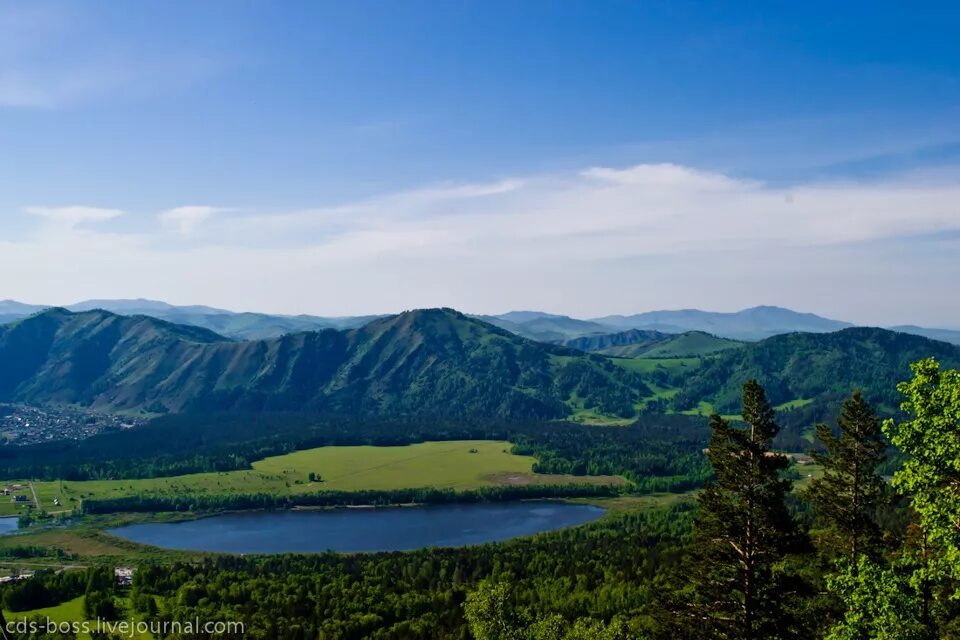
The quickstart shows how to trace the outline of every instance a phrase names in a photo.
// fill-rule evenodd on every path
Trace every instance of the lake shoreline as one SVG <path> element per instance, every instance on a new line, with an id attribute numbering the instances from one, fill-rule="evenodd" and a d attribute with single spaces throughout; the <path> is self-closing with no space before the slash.
<path id="1" fill-rule="evenodd" d="M 443 505 L 417 505 L 381 507 L 298 510 L 266 510 L 215 514 L 205 517 L 163 522 L 133 522 L 103 530 L 106 534 L 134 543 L 172 551 L 242 554 L 325 553 L 370 553 L 413 550 L 430 547 L 458 547 L 501 542 L 596 521 L 608 512 L 603 507 L 554 501 L 535 500 L 498 503 Z"/>

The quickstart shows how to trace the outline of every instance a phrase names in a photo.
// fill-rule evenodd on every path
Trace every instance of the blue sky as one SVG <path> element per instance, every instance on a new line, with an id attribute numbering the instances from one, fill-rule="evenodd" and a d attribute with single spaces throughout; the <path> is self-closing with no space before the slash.
<path id="1" fill-rule="evenodd" d="M 442 304 L 482 313 L 528 306 L 586 316 L 674 307 L 729 309 L 770 302 L 879 325 L 904 321 L 960 327 L 960 301 L 944 300 L 943 289 L 960 279 L 960 180 L 960 8 L 954 3 L 433 2 L 0 2 L 0 269 L 13 276 L 0 284 L 0 296 L 53 304 L 85 297 L 153 296 L 175 302 L 322 314 L 366 313 Z"/>

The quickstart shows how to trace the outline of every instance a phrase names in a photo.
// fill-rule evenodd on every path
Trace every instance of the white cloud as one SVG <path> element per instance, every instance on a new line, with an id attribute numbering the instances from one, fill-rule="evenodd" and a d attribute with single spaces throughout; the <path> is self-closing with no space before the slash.
<path id="1" fill-rule="evenodd" d="M 192 205 L 179 207 L 165 211 L 159 214 L 160 221 L 165 228 L 175 230 L 184 235 L 189 235 L 195 232 L 200 225 L 217 213 L 225 210 L 217 207 Z"/>
<path id="2" fill-rule="evenodd" d="M 782 246 L 829 246 L 960 229 L 960 185 L 951 174 L 932 182 L 913 175 L 882 182 L 842 183 L 816 182 L 785 187 L 674 165 L 653 164 L 619 169 L 594 167 L 576 174 L 508 180 L 490 185 L 464 185 L 422 189 L 336 207 L 289 213 L 250 216 L 231 223 L 222 236 L 238 243 L 262 242 L 333 246 L 338 238 L 351 243 L 359 231 L 393 234 L 399 242 L 412 241 L 419 233 L 428 235 L 447 252 L 455 245 L 465 253 L 495 252 L 508 248 L 530 255 L 546 254 L 550 259 L 676 254 L 707 250 L 750 250 L 766 243 Z M 416 248 L 429 251 L 422 238 L 416 238 Z"/>
<path id="3" fill-rule="evenodd" d="M 205 232 L 186 242 L 179 234 L 110 235 L 73 226 L 114 217 L 118 211 L 83 208 L 37 209 L 37 215 L 62 220 L 70 233 L 40 233 L 28 243 L 7 241 L 0 249 L 0 273 L 20 273 L 0 296 L 64 302 L 76 297 L 141 296 L 235 308 L 331 314 L 378 312 L 444 304 L 483 313 L 522 307 L 586 315 L 688 306 L 728 309 L 764 303 L 804 308 L 860 322 L 954 324 L 960 315 L 960 299 L 945 294 L 960 277 L 954 234 L 960 234 L 960 183 L 955 172 L 932 176 L 906 175 L 880 181 L 806 183 L 787 187 L 675 165 L 657 165 L 616 168 L 596 167 L 568 174 L 531 176 L 488 183 L 436 186 L 306 211 L 217 216 L 215 207 L 183 206 L 160 214 L 169 229 L 188 234 L 202 224 Z M 22 267 L 40 258 L 46 272 Z"/>
<path id="4" fill-rule="evenodd" d="M 49 222 L 58 226 L 72 228 L 87 223 L 98 223 L 108 221 L 118 217 L 123 214 L 122 210 L 82 206 L 70 206 L 56 207 L 32 206 L 24 208 L 26 212 L 44 219 Z"/>

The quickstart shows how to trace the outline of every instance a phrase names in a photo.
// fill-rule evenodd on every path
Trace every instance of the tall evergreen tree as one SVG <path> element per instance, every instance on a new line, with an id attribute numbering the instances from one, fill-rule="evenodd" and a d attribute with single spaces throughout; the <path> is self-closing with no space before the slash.
<path id="1" fill-rule="evenodd" d="M 736 427 L 718 415 L 711 417 L 712 435 L 707 453 L 716 477 L 699 493 L 699 507 L 695 530 L 700 565 L 692 576 L 697 625 L 708 637 L 750 640 L 789 637 L 787 617 L 773 566 L 789 551 L 796 538 L 795 526 L 784 501 L 791 484 L 780 476 L 789 463 L 784 456 L 771 452 L 770 446 L 779 429 L 763 388 L 756 380 L 744 384 L 742 417 L 746 427 Z"/>
<path id="2" fill-rule="evenodd" d="M 843 405 L 837 423 L 837 435 L 825 423 L 816 426 L 818 438 L 824 445 L 826 453 L 813 453 L 814 458 L 824 469 L 823 476 L 812 481 L 804 495 L 814 506 L 818 517 L 832 535 L 827 535 L 827 549 L 846 556 L 855 573 L 860 555 L 875 550 L 881 533 L 876 521 L 876 510 L 884 499 L 885 485 L 876 468 L 883 460 L 886 447 L 877 415 L 858 390 Z"/>

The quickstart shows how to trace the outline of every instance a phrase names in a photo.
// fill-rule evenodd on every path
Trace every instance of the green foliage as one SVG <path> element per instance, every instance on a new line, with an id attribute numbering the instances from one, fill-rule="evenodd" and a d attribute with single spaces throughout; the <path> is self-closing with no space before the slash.
<path id="1" fill-rule="evenodd" d="M 757 379 L 764 385 L 771 403 L 776 406 L 799 398 L 814 401 L 796 416 L 808 425 L 819 411 L 821 420 L 835 412 L 843 399 L 855 389 L 862 389 L 865 399 L 892 412 L 899 402 L 895 385 L 908 374 L 910 363 L 932 355 L 951 366 L 960 366 L 960 347 L 920 337 L 872 328 L 852 328 L 828 334 L 799 333 L 775 336 L 739 349 L 726 351 L 709 359 L 689 377 L 673 401 L 677 410 L 695 408 L 700 401 L 708 401 L 722 414 L 735 412 L 741 385 L 750 379 Z"/>
<path id="2" fill-rule="evenodd" d="M 476 589 L 468 594 L 464 603 L 464 614 L 474 640 L 627 640 L 635 637 L 622 620 L 615 619 L 608 624 L 603 621 L 589 618 L 579 618 L 571 623 L 559 614 L 539 617 L 531 622 L 530 615 L 522 616 L 515 610 L 510 585 L 504 582 L 494 583 L 488 580 L 480 581 Z"/>
<path id="3" fill-rule="evenodd" d="M 100 619 L 105 620 L 115 620 L 119 618 L 121 611 L 119 606 L 114 597 L 116 589 L 116 581 L 113 568 L 108 566 L 99 566 L 88 571 L 87 582 L 84 594 L 83 609 L 86 618 L 92 620 Z"/>
<path id="4" fill-rule="evenodd" d="M 857 565 L 846 564 L 842 571 L 830 578 L 830 586 L 839 593 L 847 608 L 844 619 L 831 630 L 830 640 L 866 639 L 871 640 L 954 638 L 960 637 L 960 509 L 960 375 L 956 370 L 943 371 L 935 360 L 928 358 L 913 364 L 914 378 L 897 386 L 905 399 L 901 409 L 911 418 L 901 421 L 887 420 L 882 429 L 906 456 L 902 468 L 895 473 L 892 484 L 908 496 L 917 521 L 896 552 L 878 562 L 863 557 Z"/>
<path id="5" fill-rule="evenodd" d="M 0 587 L 0 603 L 4 609 L 14 612 L 29 611 L 53 606 L 80 596 L 86 591 L 90 574 L 86 571 L 55 572 L 48 570 L 39 570 L 31 578 L 10 583 Z"/>
<path id="6" fill-rule="evenodd" d="M 921 620 L 923 608 L 921 598 L 902 571 L 884 567 L 864 556 L 855 565 L 844 561 L 841 571 L 827 579 L 829 588 L 840 596 L 846 604 L 847 609 L 841 621 L 829 630 L 826 640 L 931 640 L 935 637 Z"/>
<path id="7" fill-rule="evenodd" d="M 475 590 L 468 594 L 463 606 L 465 617 L 475 640 L 520 640 L 525 635 L 522 630 L 525 625 L 521 618 L 514 610 L 511 602 L 509 585 L 503 582 L 495 583 L 485 580 L 480 583 Z"/>
<path id="8" fill-rule="evenodd" d="M 901 469 L 894 475 L 893 486 L 912 497 L 912 505 L 930 545 L 942 549 L 942 556 L 936 566 L 941 579 L 960 580 L 960 372 L 953 370 L 943 371 L 935 360 L 928 358 L 913 365 L 914 378 L 897 386 L 905 398 L 902 408 L 913 419 L 897 422 L 890 420 L 884 424 L 884 430 L 893 444 L 908 456 Z"/>
<path id="9" fill-rule="evenodd" d="M 817 425 L 816 431 L 826 453 L 813 452 L 814 460 L 823 467 L 824 474 L 811 482 L 804 495 L 812 503 L 821 522 L 831 533 L 833 555 L 845 554 L 851 566 L 856 567 L 862 552 L 877 552 L 881 534 L 876 515 L 885 497 L 885 484 L 876 471 L 883 460 L 887 445 L 880 430 L 880 423 L 872 408 L 857 390 L 843 405 L 837 424 L 838 436 L 825 424 Z"/>
<path id="10" fill-rule="evenodd" d="M 779 588 L 776 565 L 796 543 L 795 525 L 787 509 L 785 499 L 791 484 L 780 476 L 789 464 L 786 457 L 770 452 L 770 446 L 779 429 L 762 387 L 751 379 L 743 387 L 743 420 L 747 426 L 739 429 L 715 414 L 710 421 L 713 433 L 708 454 L 716 479 L 708 483 L 700 493 L 695 531 L 696 551 L 700 556 L 699 571 L 691 579 L 695 585 L 692 605 L 695 618 L 713 630 L 713 637 L 758 638 L 783 638 L 790 627 Z"/>

